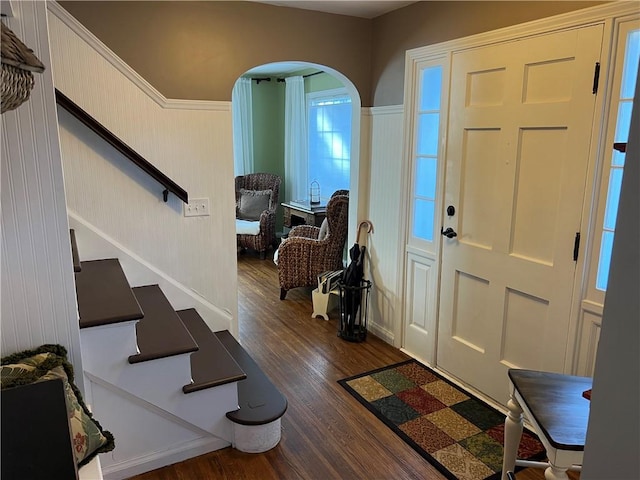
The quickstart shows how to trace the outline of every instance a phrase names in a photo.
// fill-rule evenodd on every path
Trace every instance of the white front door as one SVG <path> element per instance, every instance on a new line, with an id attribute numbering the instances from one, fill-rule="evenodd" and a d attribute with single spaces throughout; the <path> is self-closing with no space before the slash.
<path id="1" fill-rule="evenodd" d="M 437 360 L 439 367 L 503 404 L 508 398 L 506 369 L 515 367 L 561 372 L 565 367 L 575 270 L 574 241 L 580 227 L 595 101 L 593 92 L 594 68 L 600 57 L 602 26 L 597 25 L 454 53 L 452 59 L 444 208 L 455 207 L 455 215 L 443 214 L 444 226 L 458 233 L 454 238 L 443 238 Z"/>

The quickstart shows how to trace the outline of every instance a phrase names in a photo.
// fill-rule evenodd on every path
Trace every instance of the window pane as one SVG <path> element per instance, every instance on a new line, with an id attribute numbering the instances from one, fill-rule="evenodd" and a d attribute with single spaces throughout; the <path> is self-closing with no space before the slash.
<path id="1" fill-rule="evenodd" d="M 431 199 L 435 199 L 436 179 L 437 160 L 434 158 L 427 158 L 419 157 L 417 160 L 417 166 L 415 180 L 415 191 L 417 196 L 424 197 Z"/>
<path id="2" fill-rule="evenodd" d="M 607 197 L 604 224 L 604 228 L 610 230 L 614 230 L 615 226 L 618 208 L 623 171 L 622 169 L 616 168 L 611 170 L 610 175 Z"/>
<path id="3" fill-rule="evenodd" d="M 609 273 L 612 249 L 614 236 L 613 232 L 604 231 L 602 236 L 602 240 L 600 252 L 600 257 L 598 266 L 598 270 L 596 282 L 596 288 L 600 290 L 606 290 L 607 286 Z"/>
<path id="4" fill-rule="evenodd" d="M 632 98 L 634 95 L 637 73 L 637 68 L 640 56 L 640 29 L 629 33 L 627 39 L 623 75 L 621 90 L 621 98 Z"/>
<path id="5" fill-rule="evenodd" d="M 417 155 L 437 155 L 438 139 L 439 113 L 432 113 L 430 114 L 421 114 L 418 118 L 418 128 Z"/>
<path id="6" fill-rule="evenodd" d="M 421 94 L 420 105 L 420 110 L 440 110 L 440 102 L 442 78 L 442 66 L 436 66 L 422 70 Z"/>
<path id="7" fill-rule="evenodd" d="M 413 225 L 413 236 L 429 241 L 433 241 L 434 209 L 434 202 L 430 200 L 415 199 L 415 203 Z"/>
<path id="8" fill-rule="evenodd" d="M 351 107 L 350 98 L 346 95 L 318 97 L 309 100 L 308 109 L 309 134 L 308 145 L 308 184 L 315 180 L 320 184 L 321 196 L 327 199 L 336 189 L 349 189 L 351 138 Z M 308 189 L 310 185 L 305 185 L 304 190 Z"/>
<path id="9" fill-rule="evenodd" d="M 618 116 L 617 120 L 615 137 L 614 142 L 627 142 L 630 126 L 630 122 L 633 103 L 631 99 L 631 101 L 621 101 L 619 105 L 618 112 Z"/>
<path id="10" fill-rule="evenodd" d="M 620 152 L 616 150 L 613 151 L 612 160 L 612 165 L 615 166 L 620 166 L 620 167 L 624 166 L 625 158 L 625 153 Z"/>

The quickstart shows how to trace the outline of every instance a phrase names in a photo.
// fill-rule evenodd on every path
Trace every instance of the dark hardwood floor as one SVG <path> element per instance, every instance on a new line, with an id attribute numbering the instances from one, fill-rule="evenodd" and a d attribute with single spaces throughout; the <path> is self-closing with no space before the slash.
<path id="1" fill-rule="evenodd" d="M 282 439 L 276 448 L 262 454 L 243 454 L 231 448 L 224 449 L 134 477 L 135 480 L 274 479 L 437 479 L 444 479 L 440 473 L 356 401 L 337 384 L 337 380 L 366 371 L 408 359 L 406 355 L 370 334 L 364 343 L 349 343 L 337 337 L 336 311 L 329 321 L 311 318 L 312 307 L 310 290 L 296 289 L 289 292 L 286 300 L 280 302 L 276 267 L 270 259 L 260 260 L 257 255 L 247 253 L 238 257 L 239 309 L 239 341 L 287 398 L 290 406 L 282 419 Z M 529 469 L 518 474 L 518 480 L 544 480 L 543 470 Z"/>

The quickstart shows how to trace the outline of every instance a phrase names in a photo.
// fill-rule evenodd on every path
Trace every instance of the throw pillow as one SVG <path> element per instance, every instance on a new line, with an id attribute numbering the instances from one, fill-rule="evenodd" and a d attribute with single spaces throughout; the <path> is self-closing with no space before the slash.
<path id="1" fill-rule="evenodd" d="M 322 223 L 320 229 L 318 236 L 318 240 L 323 240 L 328 236 L 329 232 L 329 227 L 327 218 L 325 218 Z"/>
<path id="2" fill-rule="evenodd" d="M 255 191 L 240 189 L 240 200 L 239 213 L 238 217 L 241 219 L 255 221 L 260 219 L 261 213 L 269 208 L 269 202 L 273 191 L 269 189 L 267 190 Z"/>
<path id="3" fill-rule="evenodd" d="M 115 448 L 113 435 L 109 432 L 102 429 L 101 425 L 95 420 L 83 401 L 81 394 L 73 382 L 73 368 L 66 358 L 66 349 L 59 345 L 44 345 L 36 349 L 18 353 L 2 358 L 0 372 L 1 389 L 58 378 L 63 379 L 75 458 L 79 466 L 85 465 L 98 454 L 110 451 Z"/>

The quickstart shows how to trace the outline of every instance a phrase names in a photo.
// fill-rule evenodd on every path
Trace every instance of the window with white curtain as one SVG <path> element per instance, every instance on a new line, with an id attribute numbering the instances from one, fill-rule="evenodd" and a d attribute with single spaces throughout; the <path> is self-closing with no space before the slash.
<path id="1" fill-rule="evenodd" d="M 351 99 L 345 88 L 307 93 L 308 137 L 308 179 L 306 187 L 308 192 L 311 182 L 315 181 L 319 183 L 321 196 L 325 202 L 338 189 L 349 189 L 350 173 L 351 129 L 351 120 L 352 110 Z"/>

